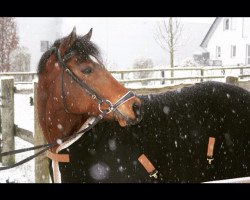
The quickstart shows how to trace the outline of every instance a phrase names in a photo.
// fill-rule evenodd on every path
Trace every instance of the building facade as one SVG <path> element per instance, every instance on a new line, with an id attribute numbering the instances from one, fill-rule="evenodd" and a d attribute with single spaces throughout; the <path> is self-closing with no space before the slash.
<path id="1" fill-rule="evenodd" d="M 29 66 L 30 71 L 35 71 L 37 67 L 39 61 L 42 55 L 49 47 L 55 40 L 61 36 L 61 31 L 62 19 L 53 17 L 49 18 L 23 17 L 17 17 L 16 19 L 19 38 L 19 45 L 24 48 L 28 50 L 27 51 L 30 55 L 30 68 Z"/>
<path id="2" fill-rule="evenodd" d="M 250 18 L 242 17 L 217 17 L 211 26 L 200 46 L 209 53 L 208 65 L 221 65 L 225 66 L 236 65 L 250 65 Z"/>

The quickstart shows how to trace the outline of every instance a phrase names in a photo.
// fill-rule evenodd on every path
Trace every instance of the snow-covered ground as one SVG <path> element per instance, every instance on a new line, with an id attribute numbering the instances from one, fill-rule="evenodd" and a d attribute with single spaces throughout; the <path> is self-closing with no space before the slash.
<path id="1" fill-rule="evenodd" d="M 15 124 L 22 128 L 26 129 L 33 132 L 34 126 L 34 106 L 30 106 L 29 99 L 30 95 L 28 94 L 15 94 Z M 21 183 L 34 183 L 35 181 L 34 170 L 34 159 L 22 165 L 8 170 L 0 171 L 0 183 L 6 183 L 6 181 L 10 182 Z M 34 146 L 33 145 L 17 137 L 15 137 L 15 149 L 25 148 L 30 147 Z M 22 153 L 15 156 L 17 162 L 29 156 L 34 154 L 34 151 L 30 151 L 28 152 Z M 0 166 L 2 166 L 1 162 Z"/>
<path id="2" fill-rule="evenodd" d="M 35 182 L 34 169 L 34 159 L 24 164 L 14 168 L 8 170 L 0 171 L 0 183 L 12 182 L 19 183 L 33 183 Z M 24 141 L 25 140 L 20 139 L 17 137 L 15 137 L 15 141 L 16 149 L 24 148 L 34 146 L 29 143 Z M 34 151 L 29 151 L 31 152 L 27 152 L 20 154 L 16 154 L 15 159 L 16 157 L 16 162 L 17 162 L 25 158 L 34 154 Z M 2 166 L 1 162 L 0 165 L 1 166 Z"/>

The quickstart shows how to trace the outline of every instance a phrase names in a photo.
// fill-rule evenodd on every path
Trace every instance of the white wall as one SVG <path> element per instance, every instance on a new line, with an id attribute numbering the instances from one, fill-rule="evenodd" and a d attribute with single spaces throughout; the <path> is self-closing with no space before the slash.
<path id="1" fill-rule="evenodd" d="M 29 53 L 31 53 L 31 65 L 30 67 L 31 71 L 36 71 L 38 63 L 40 59 L 43 52 L 42 53 L 40 49 L 41 45 L 40 43 L 42 39 L 47 41 L 54 42 L 58 34 L 57 31 L 60 27 L 56 24 L 57 18 L 48 18 L 42 17 L 44 18 L 32 17 L 17 17 L 16 19 L 17 23 L 17 27 L 20 40 L 19 41 L 21 46 L 27 47 L 29 49 Z"/>
<path id="2" fill-rule="evenodd" d="M 223 19 L 222 19 L 218 25 L 218 26 L 210 39 L 208 43 L 207 49 L 210 53 L 210 59 L 215 60 L 222 60 L 222 65 L 235 65 L 243 63 L 245 64 L 246 62 L 246 44 L 250 44 L 250 35 L 248 34 L 247 33 L 247 37 L 242 38 L 242 24 L 243 18 L 238 17 L 240 18 L 233 18 L 233 23 L 235 23 L 235 30 L 223 30 L 224 17 Z M 236 57 L 232 58 L 231 57 L 231 45 L 236 45 Z M 216 58 L 216 46 L 221 46 L 221 57 L 220 59 Z M 246 18 L 243 20 L 246 20 L 248 25 L 250 21 L 250 18 Z M 245 27 L 244 31 L 250 29 L 249 25 Z"/>

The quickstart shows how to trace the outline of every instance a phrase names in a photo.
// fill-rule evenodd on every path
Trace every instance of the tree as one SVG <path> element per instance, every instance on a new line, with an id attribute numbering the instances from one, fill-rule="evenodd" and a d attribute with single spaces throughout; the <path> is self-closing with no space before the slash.
<path id="1" fill-rule="evenodd" d="M 148 58 L 146 58 L 140 57 L 142 58 L 137 58 L 134 63 L 133 66 L 134 69 L 152 69 L 154 67 L 154 63 L 153 63 L 152 59 Z M 150 75 L 153 73 L 148 71 L 143 71 L 141 72 L 137 72 L 134 74 L 134 78 L 137 79 L 144 79 L 150 77 Z M 142 85 L 147 85 L 147 82 L 142 82 Z"/>
<path id="2" fill-rule="evenodd" d="M 17 35 L 17 32 L 15 18 L 13 17 L 0 17 L 0 71 L 5 72 L 10 70 L 10 55 L 13 50 L 15 50 L 18 44 L 19 39 Z"/>
<path id="3" fill-rule="evenodd" d="M 180 44 L 180 38 L 182 31 L 183 27 L 180 23 L 180 22 L 177 18 L 169 17 L 168 21 L 164 20 L 161 22 L 157 23 L 156 33 L 155 38 L 156 42 L 158 43 L 160 47 L 168 52 L 169 52 L 170 61 L 170 65 L 172 69 L 174 67 L 174 58 L 175 52 L 179 46 Z M 171 77 L 175 76 L 174 75 L 174 71 L 172 70 L 171 71 Z M 173 83 L 173 81 L 170 82 Z"/>
<path id="4" fill-rule="evenodd" d="M 25 47 L 17 47 L 16 49 L 11 52 L 10 57 L 10 61 L 9 61 L 11 66 L 10 67 L 10 71 L 15 72 L 26 72 L 30 71 L 30 64 L 31 56 L 28 49 Z"/>

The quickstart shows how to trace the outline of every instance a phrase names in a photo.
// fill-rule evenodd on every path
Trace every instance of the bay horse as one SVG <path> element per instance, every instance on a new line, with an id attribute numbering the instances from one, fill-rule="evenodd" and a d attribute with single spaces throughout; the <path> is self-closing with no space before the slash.
<path id="1" fill-rule="evenodd" d="M 58 141 L 59 146 L 62 138 L 71 135 L 78 131 L 89 118 L 98 116 L 103 112 L 107 113 L 102 121 L 85 134 L 77 141 L 59 152 L 53 147 L 51 151 L 60 155 L 68 155 L 70 162 L 60 162 L 58 167 L 61 174 L 61 182 L 93 183 L 148 182 L 197 182 L 240 177 L 250 175 L 249 135 L 250 121 L 250 93 L 242 88 L 227 84 L 215 82 L 204 82 L 179 90 L 157 94 L 136 96 L 131 93 L 111 76 L 101 63 L 98 48 L 90 40 L 92 30 L 82 37 L 77 36 L 74 29 L 70 35 L 55 42 L 51 49 L 44 53 L 40 61 L 38 70 L 39 74 L 37 106 L 38 118 L 44 134 L 48 142 Z M 146 156 L 157 171 L 157 176 L 151 176 L 138 159 L 142 154 Z M 210 138 L 214 139 L 212 157 L 208 156 L 208 148 L 211 152 Z M 113 109 L 117 102 L 122 102 L 119 106 Z M 53 166 L 50 161 L 51 175 Z M 96 96 L 101 100 L 96 102 Z M 85 85 L 91 88 L 86 90 Z"/>
<path id="2" fill-rule="evenodd" d="M 63 183 L 150 183 L 161 182 L 166 183 L 170 182 L 179 183 L 195 183 L 217 180 L 250 176 L 250 93 L 242 88 L 232 85 L 216 82 L 203 82 L 174 91 L 170 91 L 159 94 L 140 95 L 140 98 L 143 103 L 143 108 L 144 112 L 142 121 L 134 126 L 121 127 L 117 123 L 110 121 L 103 122 L 98 124 L 75 143 L 60 153 L 68 153 L 70 156 L 70 163 L 60 163 L 61 179 Z M 141 154 L 145 154 L 153 164 L 160 174 L 157 179 L 152 178 L 138 160 L 138 158 Z M 213 159 L 211 163 L 207 159 L 207 152 L 210 136 L 215 138 Z"/>
<path id="3" fill-rule="evenodd" d="M 99 49 L 95 44 L 90 41 L 92 33 L 92 28 L 85 36 L 77 36 L 75 27 L 72 32 L 66 37 L 56 40 L 51 48 L 42 55 L 38 67 L 38 75 L 39 77 L 37 91 L 37 107 L 38 119 L 44 135 L 48 143 L 58 142 L 58 144 L 63 142 L 63 138 L 67 138 L 79 130 L 84 122 L 90 117 L 97 117 L 104 120 L 117 120 L 121 126 L 138 123 L 141 119 L 141 100 L 137 98 L 133 92 L 129 91 L 114 78 L 107 70 L 101 61 Z M 51 148 L 51 153 L 56 153 L 58 145 Z"/>

